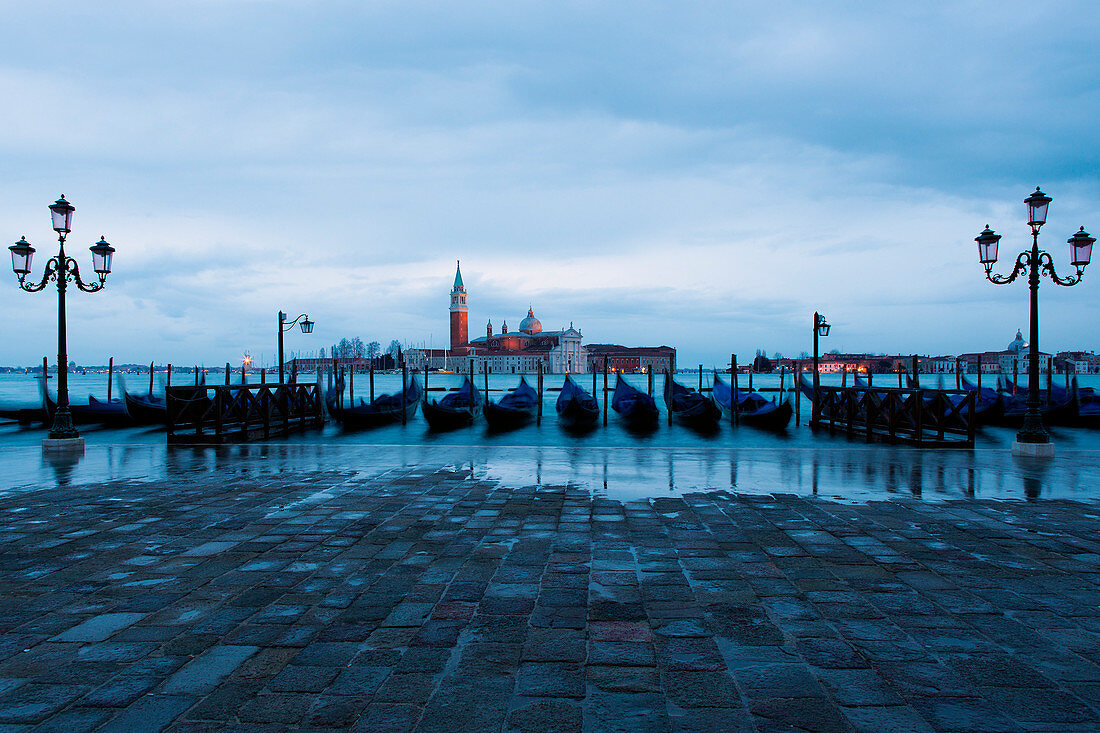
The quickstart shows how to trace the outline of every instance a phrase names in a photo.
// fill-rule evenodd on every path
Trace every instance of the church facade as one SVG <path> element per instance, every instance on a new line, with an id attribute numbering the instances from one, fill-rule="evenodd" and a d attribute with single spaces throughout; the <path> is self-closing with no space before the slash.
<path id="1" fill-rule="evenodd" d="M 458 264 L 450 298 L 450 348 L 445 350 L 418 349 L 409 351 L 408 358 L 412 368 L 445 369 L 458 372 L 468 371 L 472 362 L 476 372 L 481 372 L 486 365 L 493 373 L 535 373 L 541 366 L 545 374 L 583 374 L 589 371 L 588 353 L 582 343 L 582 332 L 571 324 L 566 328 L 546 332 L 531 308 L 515 330 L 510 331 L 506 321 L 501 324 L 500 332 L 495 332 L 491 319 L 487 322 L 485 335 L 471 340 L 469 336 L 467 294 Z"/>

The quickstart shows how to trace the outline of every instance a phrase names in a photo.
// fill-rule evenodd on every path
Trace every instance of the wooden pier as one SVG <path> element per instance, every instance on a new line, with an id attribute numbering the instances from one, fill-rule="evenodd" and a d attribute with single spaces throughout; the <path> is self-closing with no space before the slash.
<path id="1" fill-rule="evenodd" d="M 817 386 L 810 426 L 816 429 L 827 429 L 832 433 L 843 432 L 853 437 L 864 436 L 867 442 L 883 442 L 913 445 L 924 448 L 974 448 L 975 426 L 974 420 L 975 392 L 963 390 L 940 390 L 913 388 L 884 388 L 867 386 L 837 387 Z"/>
<path id="2" fill-rule="evenodd" d="M 321 391 L 317 383 L 271 383 L 224 385 L 171 386 L 166 389 L 167 439 L 168 444 L 192 444 L 238 442 L 267 439 L 274 435 L 282 435 L 324 426 Z"/>

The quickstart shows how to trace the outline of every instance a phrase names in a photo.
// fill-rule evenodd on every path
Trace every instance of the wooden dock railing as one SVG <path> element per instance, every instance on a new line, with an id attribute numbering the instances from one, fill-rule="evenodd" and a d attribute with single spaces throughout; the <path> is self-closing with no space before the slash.
<path id="1" fill-rule="evenodd" d="M 293 431 L 322 427 L 324 423 L 321 392 L 317 383 L 260 383 L 240 385 L 171 386 L 166 389 L 167 429 L 167 443 L 211 443 L 236 442 L 270 438 L 272 434 L 286 435 Z"/>
<path id="2" fill-rule="evenodd" d="M 975 426 L 974 419 L 975 393 L 967 390 L 939 390 L 914 388 L 844 387 L 818 386 L 811 426 L 854 436 L 863 435 L 868 442 L 879 441 L 910 444 L 919 447 L 974 447 Z"/>

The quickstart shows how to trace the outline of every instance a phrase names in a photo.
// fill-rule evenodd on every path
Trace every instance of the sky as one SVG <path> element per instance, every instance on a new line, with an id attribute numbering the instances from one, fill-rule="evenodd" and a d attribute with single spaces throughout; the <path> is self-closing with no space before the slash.
<path id="1" fill-rule="evenodd" d="M 316 330 L 287 334 L 286 351 L 310 354 L 345 337 L 444 346 L 448 335 L 448 296 L 458 258 L 469 297 L 471 338 L 506 320 L 515 327 L 531 305 L 547 330 L 574 323 L 588 342 L 676 346 L 680 364 L 718 365 L 763 350 L 794 356 L 811 348 L 811 314 L 819 309 L 834 326 L 822 349 L 937 355 L 1005 347 L 1029 317 L 1026 282 L 998 288 L 985 280 L 973 239 L 987 223 L 1002 235 L 1000 272 L 1030 242 L 1023 199 L 1038 185 L 1054 199 L 1040 239 L 1063 275 L 1070 272 L 1067 239 L 1079 227 L 1100 232 L 1100 15 L 1095 2 L 528 2 L 306 2 L 302 0 L 219 0 L 42 4 L 0 0 L 0 172 L 0 234 L 34 244 L 36 273 L 57 249 L 46 206 L 63 193 L 77 207 L 67 249 L 91 276 L 88 249 L 102 234 L 118 249 L 104 292 L 69 294 L 69 355 L 76 362 L 237 363 L 245 351 L 266 364 L 275 360 L 277 311 L 310 314 Z M 0 364 L 31 364 L 56 355 L 56 290 L 23 294 L 10 271 L 0 277 Z M 1043 350 L 1100 349 L 1100 274 L 1089 273 L 1078 287 L 1040 286 Z"/>

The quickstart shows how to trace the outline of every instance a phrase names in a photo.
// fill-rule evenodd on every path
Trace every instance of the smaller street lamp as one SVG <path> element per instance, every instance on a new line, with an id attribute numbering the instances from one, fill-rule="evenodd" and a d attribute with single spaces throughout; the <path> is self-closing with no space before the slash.
<path id="1" fill-rule="evenodd" d="M 828 337 L 831 326 L 827 323 L 826 319 L 822 314 L 815 312 L 813 318 L 813 400 L 812 404 L 813 416 L 813 421 L 816 422 L 819 412 L 820 402 L 818 394 L 819 384 L 819 337 Z"/>
<path id="2" fill-rule="evenodd" d="M 283 334 L 287 331 L 291 330 L 295 324 L 299 325 L 302 333 L 307 334 L 312 333 L 315 322 L 309 319 L 308 315 L 302 314 L 292 321 L 288 322 L 286 314 L 280 310 L 278 313 L 278 351 L 280 384 L 285 383 L 284 372 L 284 339 Z"/>

